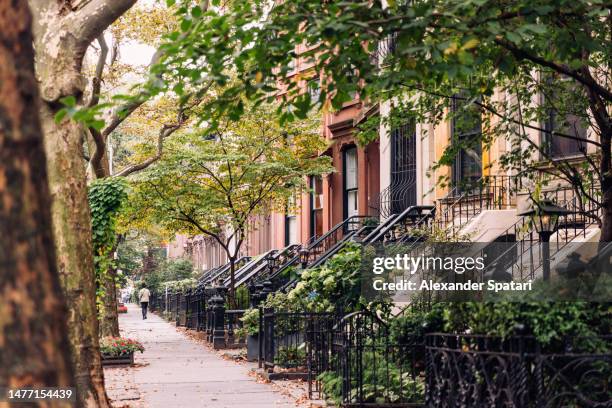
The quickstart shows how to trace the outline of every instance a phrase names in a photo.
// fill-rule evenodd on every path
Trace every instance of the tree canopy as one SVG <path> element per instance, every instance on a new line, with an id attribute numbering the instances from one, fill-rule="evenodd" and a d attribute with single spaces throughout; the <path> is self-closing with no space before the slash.
<path id="1" fill-rule="evenodd" d="M 596 209 L 588 213 L 606 225 L 601 239 L 612 240 L 612 207 L 612 163 L 610 155 L 612 128 L 608 111 L 612 100 L 609 71 L 611 28 L 610 3 L 605 1 L 556 1 L 549 0 L 500 2 L 483 0 L 367 1 L 329 1 L 307 0 L 232 2 L 205 10 L 191 2 L 170 0 L 182 22 L 161 47 L 166 56 L 157 68 L 165 88 L 183 91 L 209 79 L 224 87 L 224 91 L 206 105 L 207 119 L 213 126 L 222 115 L 238 118 L 244 111 L 244 96 L 259 103 L 280 98 L 284 106 L 279 111 L 281 122 L 306 116 L 317 103 L 325 110 L 338 109 L 357 92 L 367 104 L 393 100 L 398 112 L 434 126 L 475 108 L 480 112 L 483 122 L 482 142 L 484 149 L 500 137 L 508 138 L 513 146 L 498 162 L 502 167 L 541 182 L 542 164 L 552 167 L 551 174 L 574 185 L 578 194 L 595 204 Z M 556 159 L 549 146 L 553 137 L 578 144 L 583 159 L 580 167 Z M 303 92 L 303 81 L 312 78 L 319 79 L 321 92 L 316 102 L 308 92 Z M 454 158 L 458 144 L 451 144 L 437 165 L 448 165 Z M 311 67 L 305 71 L 293 72 L 297 59 Z M 362 141 L 367 143 L 376 132 L 363 132 Z M 533 131 L 545 135 L 540 142 L 532 140 Z M 557 119 L 552 126 L 547 126 L 552 113 Z M 595 195 L 590 191 L 593 185 L 602 186 Z M 597 215 L 600 207 L 605 208 L 603 220 Z M 452 109 L 460 101 L 460 109 Z"/>
<path id="2" fill-rule="evenodd" d="M 182 232 L 191 235 L 203 234 L 213 238 L 226 250 L 229 259 L 236 256 L 245 237 L 249 222 L 253 217 L 273 210 L 284 211 L 289 198 L 306 187 L 305 176 L 332 171 L 328 157 L 316 157 L 327 146 L 318 131 L 317 120 L 295 122 L 281 127 L 274 117 L 269 106 L 263 106 L 245 114 L 239 122 L 227 118 L 212 134 L 206 126 L 178 136 L 167 142 L 166 153 L 159 162 L 133 179 L 135 187 L 130 200 L 131 211 L 134 219 L 162 226 L 169 233 Z"/>

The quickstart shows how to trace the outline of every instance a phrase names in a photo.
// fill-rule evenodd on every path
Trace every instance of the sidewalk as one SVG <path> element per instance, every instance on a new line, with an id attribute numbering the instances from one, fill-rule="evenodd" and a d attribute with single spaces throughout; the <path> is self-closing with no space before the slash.
<path id="1" fill-rule="evenodd" d="M 174 326 L 150 312 L 147 320 L 142 320 L 140 309 L 135 305 L 129 304 L 128 313 L 120 316 L 120 324 L 122 335 L 142 342 L 146 349 L 143 354 L 137 353 L 135 357 L 136 366 L 128 369 L 112 368 L 105 368 L 105 373 L 109 395 L 116 407 L 179 408 L 205 407 L 210 408 L 258 408 L 283 408 L 296 407 L 296 402 L 291 398 L 286 396 L 270 384 L 261 383 L 249 374 L 250 365 L 244 365 L 223 359 L 216 352 L 180 333 Z"/>

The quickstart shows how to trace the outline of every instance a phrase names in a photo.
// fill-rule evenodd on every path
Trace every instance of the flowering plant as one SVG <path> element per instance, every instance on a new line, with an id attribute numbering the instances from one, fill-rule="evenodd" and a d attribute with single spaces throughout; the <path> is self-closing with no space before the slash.
<path id="1" fill-rule="evenodd" d="M 115 356 L 126 355 L 137 351 L 144 352 L 144 346 L 139 342 L 135 340 L 125 338 L 115 337 L 103 337 L 100 342 L 100 347 L 101 353 L 106 355 Z"/>

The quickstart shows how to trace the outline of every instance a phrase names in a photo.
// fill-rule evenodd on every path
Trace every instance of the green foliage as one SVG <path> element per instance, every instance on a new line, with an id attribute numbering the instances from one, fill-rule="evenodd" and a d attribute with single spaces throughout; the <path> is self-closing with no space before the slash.
<path id="1" fill-rule="evenodd" d="M 518 334 L 529 334 L 535 336 L 541 344 L 555 346 L 562 342 L 565 338 L 584 337 L 578 341 L 582 349 L 597 348 L 602 345 L 592 339 L 600 335 L 609 334 L 612 323 L 612 306 L 606 303 L 596 304 L 585 302 L 531 302 L 527 303 L 511 302 L 466 302 L 448 304 L 444 310 L 445 331 L 461 333 L 468 331 L 473 334 L 481 334 L 505 337 Z"/>
<path id="2" fill-rule="evenodd" d="M 163 158 L 133 179 L 134 185 L 133 193 L 130 197 L 129 218 L 136 223 L 161 226 L 170 237 L 176 232 L 192 235 L 203 234 L 213 238 L 228 252 L 228 256 L 235 256 L 244 241 L 249 221 L 255 216 L 275 210 L 283 211 L 289 198 L 306 187 L 305 180 L 307 175 L 315 175 L 332 171 L 328 157 L 317 157 L 317 153 L 327 146 L 316 128 L 317 120 L 297 122 L 281 128 L 274 118 L 272 106 L 262 106 L 245 113 L 239 123 L 227 117 L 223 119 L 223 130 L 213 131 L 207 127 L 177 136 L 167 141 Z M 232 239 L 236 243 L 233 247 L 228 244 Z"/>
<path id="3" fill-rule="evenodd" d="M 492 2 L 464 0 L 382 1 L 361 2 L 305 0 L 229 2 L 222 8 L 193 13 L 191 1 L 180 0 L 176 2 L 180 28 L 168 35 L 163 46 L 164 59 L 157 68 L 165 89 L 202 89 L 203 79 L 210 79 L 221 89 L 206 104 L 202 118 L 213 127 L 221 125 L 221 117 L 238 118 L 245 113 L 245 99 L 259 103 L 280 99 L 283 105 L 277 112 L 281 122 L 307 117 L 313 108 L 339 109 L 357 93 L 370 104 L 388 102 L 392 107 L 390 115 L 382 118 L 390 128 L 407 121 L 434 125 L 453 121 L 453 139 L 434 168 L 450 165 L 459 150 L 487 149 L 502 137 L 511 147 L 498 159 L 502 169 L 518 172 L 525 178 L 540 179 L 542 162 L 553 168 L 555 175 L 580 188 L 587 188 L 599 179 L 612 175 L 611 160 L 583 160 L 579 167 L 553 159 L 545 137 L 542 143 L 533 143 L 533 131 L 570 140 L 578 127 L 588 129 L 595 137 L 581 142 L 592 147 L 598 147 L 597 139 L 609 142 L 612 134 L 609 112 L 612 99 L 606 68 L 612 58 L 610 46 L 609 6 L 606 2 L 555 0 Z M 364 144 L 377 138 L 379 116 L 375 115 L 363 128 L 357 138 Z M 311 75 L 320 81 L 320 97 L 316 101 L 303 89 L 303 80 Z M 482 119 L 482 133 L 461 140 L 455 135 L 474 128 L 477 117 Z M 293 74 L 299 48 L 299 61 L 308 63 L 309 74 Z M 544 129 L 551 112 L 557 117 L 554 128 Z M 450 182 L 446 175 L 437 180 L 443 186 Z M 599 195 L 588 200 L 597 204 L 602 200 Z M 606 157 L 610 157 L 610 148 L 601 151 Z M 393 48 L 384 48 L 393 41 Z"/>
<path id="4" fill-rule="evenodd" d="M 423 403 L 425 386 L 423 377 L 412 378 L 410 367 L 402 367 L 402 362 L 389 360 L 389 356 L 374 348 L 368 349 L 348 363 L 353 365 L 352 369 L 357 374 L 358 367 L 362 369 L 359 376 L 355 375 L 350 378 L 348 395 L 356 396 L 363 390 L 363 398 L 360 402 L 377 404 L 400 403 Z M 332 401 L 338 406 L 342 405 L 342 395 L 343 377 L 336 372 L 328 371 L 319 375 L 318 379 L 322 382 L 322 388 L 326 398 Z"/>
<path id="5" fill-rule="evenodd" d="M 283 368 L 287 368 L 304 367 L 307 365 L 307 358 L 305 344 L 304 342 L 299 345 L 283 346 L 279 346 L 274 359 L 274 363 L 279 366 Z"/>
<path id="6" fill-rule="evenodd" d="M 250 308 L 245 311 L 243 316 L 240 319 L 243 325 L 237 332 L 239 337 L 246 337 L 246 335 L 258 335 L 259 331 L 259 309 L 255 308 Z"/>
<path id="7" fill-rule="evenodd" d="M 81 107 L 77 106 L 77 101 L 75 97 L 70 95 L 60 99 L 60 102 L 65 106 L 57 112 L 54 118 L 55 122 L 59 124 L 64 120 L 68 118 L 84 125 L 89 128 L 93 128 L 97 131 L 101 131 L 105 124 L 104 120 L 100 118 L 106 109 L 113 105 L 109 103 L 101 103 L 91 107 Z"/>
<path id="8" fill-rule="evenodd" d="M 188 289 L 195 289 L 197 286 L 197 280 L 193 278 L 189 278 L 185 279 L 172 281 L 166 281 L 160 284 L 157 288 L 158 290 L 163 291 L 167 287 L 169 291 L 176 292 L 182 292 Z"/>
<path id="9" fill-rule="evenodd" d="M 168 282 L 177 282 L 190 281 L 194 280 L 193 265 L 191 261 L 187 259 L 182 259 L 167 259 L 163 261 L 153 270 L 146 274 L 142 277 L 144 284 L 151 290 L 162 290 Z"/>
<path id="10" fill-rule="evenodd" d="M 114 266 L 110 255 L 115 246 L 117 237 L 116 230 L 116 220 L 121 207 L 127 196 L 127 186 L 125 181 L 121 178 L 105 178 L 96 180 L 89 186 L 88 194 L 88 198 L 92 222 L 92 234 L 94 254 L 94 261 L 96 269 L 97 297 L 99 303 L 104 293 L 104 282 L 109 268 Z"/>
<path id="11" fill-rule="evenodd" d="M 322 266 L 302 272 L 300 279 L 295 288 L 289 292 L 287 299 L 290 303 L 297 301 L 304 303 L 307 309 L 313 311 L 335 311 L 339 305 L 346 311 L 353 310 L 363 303 L 360 296 L 361 286 L 360 274 L 361 260 L 361 248 L 358 244 L 350 243 Z"/>
<path id="12" fill-rule="evenodd" d="M 125 181 L 121 178 L 106 178 L 95 180 L 89 187 L 88 197 L 92 221 L 92 233 L 94 249 L 97 255 L 103 254 L 112 248 L 116 240 L 116 217 L 123 203 L 127 196 L 127 186 Z"/>

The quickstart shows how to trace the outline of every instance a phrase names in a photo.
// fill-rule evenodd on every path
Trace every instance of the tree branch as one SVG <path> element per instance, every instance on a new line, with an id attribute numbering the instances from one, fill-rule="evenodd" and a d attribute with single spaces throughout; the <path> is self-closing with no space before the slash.
<path id="1" fill-rule="evenodd" d="M 150 96 L 150 92 L 145 89 L 126 103 L 113 111 L 112 116 L 110 120 L 102 132 L 103 136 L 107 136 L 111 133 L 132 113 L 147 101 Z M 153 56 L 149 64 L 149 68 L 158 63 L 162 55 L 162 51 L 157 50 Z"/>
<path id="2" fill-rule="evenodd" d="M 104 70 L 106 60 L 108 56 L 109 48 L 107 44 L 103 34 L 100 34 L 97 39 L 100 46 L 100 54 L 97 63 L 94 77 L 92 80 L 92 90 L 90 100 L 87 106 L 90 108 L 98 104 L 100 97 L 102 78 Z"/>
<path id="3" fill-rule="evenodd" d="M 529 60 L 539 65 L 552 69 L 557 72 L 574 79 L 586 87 L 596 92 L 607 100 L 612 102 L 612 92 L 599 84 L 589 76 L 588 77 L 581 75 L 579 70 L 571 69 L 566 65 L 553 62 L 533 54 L 526 50 L 516 47 L 513 43 L 501 38 L 495 38 L 495 43 L 508 50 L 513 53 L 516 57 Z"/>
<path id="4" fill-rule="evenodd" d="M 179 129 L 181 128 L 187 119 L 185 112 L 182 108 L 178 115 L 177 122 L 174 124 L 164 124 L 159 132 L 157 142 L 157 151 L 155 155 L 147 159 L 142 162 L 125 168 L 119 172 L 113 175 L 113 177 L 124 177 L 148 167 L 160 159 L 163 152 L 163 141 Z"/>
<path id="5" fill-rule="evenodd" d="M 92 41 L 99 36 L 118 18 L 136 3 L 136 0 L 91 0 L 82 7 L 69 15 L 68 17 L 72 22 L 72 33 L 77 39 L 81 47 L 87 48 Z"/>

